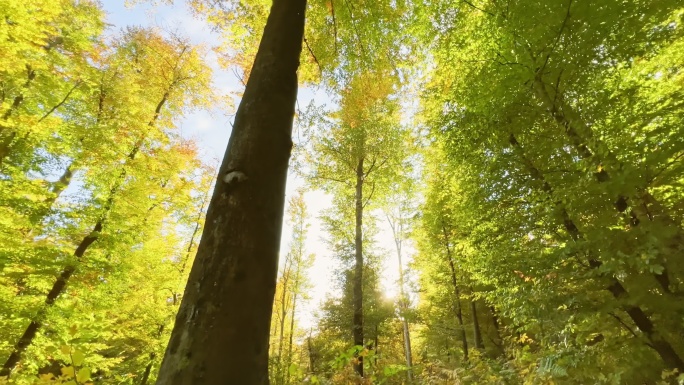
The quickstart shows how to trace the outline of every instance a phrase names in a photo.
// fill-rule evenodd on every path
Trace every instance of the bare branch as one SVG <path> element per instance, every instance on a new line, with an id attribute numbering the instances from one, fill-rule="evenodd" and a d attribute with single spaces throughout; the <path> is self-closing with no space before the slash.
<path id="1" fill-rule="evenodd" d="M 307 48 L 309 52 L 313 58 L 318 67 L 319 71 L 321 74 L 322 76 L 322 68 L 317 58 L 310 47 L 307 39 L 305 38 L 304 37 L 304 41 Z"/>
<path id="2" fill-rule="evenodd" d="M 545 67 L 547 65 L 551 55 L 555 50 L 560 40 L 560 39 L 570 17 L 570 11 L 573 0 L 569 0 L 567 8 L 566 15 L 559 30 L 554 43 L 550 51 L 546 56 L 545 61 L 541 68 L 538 70 L 541 74 Z"/>
<path id="3" fill-rule="evenodd" d="M 466 0 L 460 0 L 464 3 L 468 5 L 474 9 L 489 15 L 491 16 L 495 16 L 494 14 L 488 11 L 482 9 L 476 6 L 470 2 Z"/>

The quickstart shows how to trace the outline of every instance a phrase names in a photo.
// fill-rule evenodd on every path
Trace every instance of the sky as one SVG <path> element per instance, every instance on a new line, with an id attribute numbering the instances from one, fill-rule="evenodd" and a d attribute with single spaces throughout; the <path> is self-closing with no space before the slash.
<path id="1" fill-rule="evenodd" d="M 124 0 L 101 0 L 106 13 L 109 26 L 108 33 L 113 34 L 128 26 L 156 27 L 164 31 L 170 31 L 189 38 L 193 44 L 201 44 L 209 48 L 219 44 L 219 37 L 205 21 L 193 16 L 184 1 L 175 1 L 173 5 L 153 5 L 145 3 L 127 7 Z M 334 270 L 338 263 L 329 250 L 329 246 L 325 243 L 326 235 L 322 228 L 320 218 L 321 212 L 331 205 L 331 198 L 321 191 L 308 191 L 305 195 L 309 216 L 309 230 L 307 235 L 306 252 L 316 254 L 315 263 L 308 273 L 313 288 L 308 292 L 309 300 L 305 303 L 298 306 L 297 319 L 304 329 L 314 326 L 316 317 L 316 310 L 328 295 L 336 296 L 333 285 Z M 184 137 L 193 139 L 197 142 L 201 157 L 206 161 L 214 164 L 223 157 L 229 139 L 234 110 L 226 111 L 215 108 L 208 111 L 199 111 L 191 112 L 182 117 L 178 123 Z M 385 222 L 379 222 L 379 234 L 375 244 L 386 254 L 381 283 L 387 296 L 392 297 L 397 294 L 398 267 L 391 230 Z M 243 86 L 232 71 L 219 67 L 216 53 L 207 48 L 206 63 L 213 69 L 213 86 L 222 94 L 242 90 Z M 330 98 L 320 89 L 300 89 L 297 100 L 300 106 L 308 105 L 311 100 L 315 99 L 317 103 L 330 103 Z M 286 199 L 293 195 L 298 188 L 304 187 L 304 180 L 291 172 L 288 177 Z M 285 217 L 281 246 L 281 264 L 287 251 L 292 232 Z M 407 248 L 403 259 L 405 264 L 409 262 L 411 249 Z M 235 100 L 236 109 L 240 100 Z"/>

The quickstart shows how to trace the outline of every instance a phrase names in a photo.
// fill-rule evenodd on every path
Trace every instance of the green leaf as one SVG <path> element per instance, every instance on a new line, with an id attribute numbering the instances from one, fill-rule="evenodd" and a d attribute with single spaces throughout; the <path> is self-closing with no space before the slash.
<path id="1" fill-rule="evenodd" d="M 72 353 L 71 358 L 72 356 L 72 362 L 74 366 L 80 366 L 82 365 L 85 358 L 85 354 L 80 350 L 76 350 Z"/>
<path id="2" fill-rule="evenodd" d="M 77 381 L 81 383 L 90 380 L 90 368 L 86 367 L 80 368 L 76 376 Z"/>
<path id="3" fill-rule="evenodd" d="M 62 375 L 68 377 L 73 377 L 75 372 L 74 367 L 72 366 L 65 366 L 67 367 L 62 367 L 61 370 Z"/>

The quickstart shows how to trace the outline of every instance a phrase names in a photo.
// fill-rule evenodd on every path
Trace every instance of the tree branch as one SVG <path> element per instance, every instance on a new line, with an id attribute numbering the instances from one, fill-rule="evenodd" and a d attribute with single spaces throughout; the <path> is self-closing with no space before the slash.
<path id="1" fill-rule="evenodd" d="M 50 115 L 67 101 L 69 97 L 76 88 L 81 84 L 81 80 L 78 80 L 75 85 L 71 88 L 63 99 L 38 120 L 38 123 L 42 122 L 42 121 Z"/>
<path id="2" fill-rule="evenodd" d="M 560 40 L 560 39 L 570 17 L 570 11 L 573 0 L 569 0 L 567 8 L 566 15 L 559 30 L 553 45 L 550 51 L 546 56 L 545 61 L 541 68 L 539 70 L 540 74 L 543 71 L 549 60 L 551 55 L 555 50 Z"/>
<path id="3" fill-rule="evenodd" d="M 307 39 L 305 38 L 304 37 L 304 42 L 309 52 L 313 58 L 318 67 L 319 71 L 321 74 L 322 76 L 322 68 L 317 58 L 310 47 Z"/>
<path id="4" fill-rule="evenodd" d="M 474 9 L 489 15 L 491 16 L 495 16 L 496 15 L 490 12 L 485 10 L 484 10 L 476 6 L 472 3 L 470 1 L 464 0 L 460 0 L 464 3 L 468 5 Z"/>

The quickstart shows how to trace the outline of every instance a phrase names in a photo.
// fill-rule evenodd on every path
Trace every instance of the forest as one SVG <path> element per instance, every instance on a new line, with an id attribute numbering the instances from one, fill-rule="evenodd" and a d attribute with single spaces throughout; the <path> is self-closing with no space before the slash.
<path id="1" fill-rule="evenodd" d="M 0 384 L 263 385 L 326 384 L 390 385 L 541 384 L 684 385 L 684 3 L 677 0 L 178 0 L 191 17 L 209 26 L 216 40 L 212 46 L 195 43 L 183 31 L 145 25 L 113 26 L 105 9 L 117 0 L 0 0 Z M 211 110 L 231 116 L 220 131 L 228 142 L 222 161 L 212 159 L 182 121 L 195 112 Z M 239 89 L 232 93 L 216 85 L 216 63 L 239 79 Z M 163 7 L 174 0 L 128 0 L 128 7 Z M 328 294 L 315 301 L 315 282 L 325 282 Z M 323 196 L 331 203 L 320 211 L 316 197 Z M 323 258 L 332 261 L 327 269 L 316 268 Z"/>

